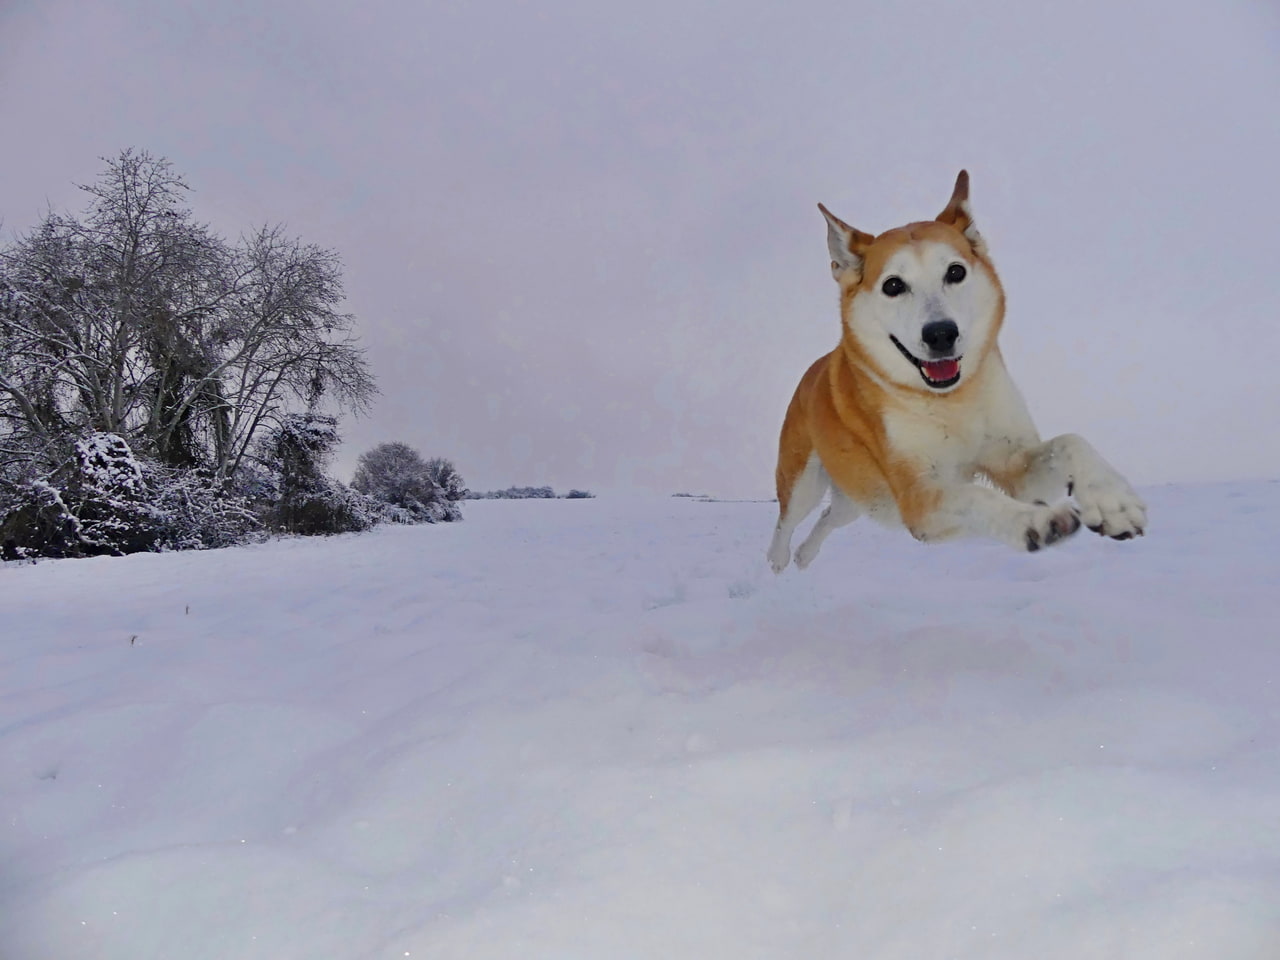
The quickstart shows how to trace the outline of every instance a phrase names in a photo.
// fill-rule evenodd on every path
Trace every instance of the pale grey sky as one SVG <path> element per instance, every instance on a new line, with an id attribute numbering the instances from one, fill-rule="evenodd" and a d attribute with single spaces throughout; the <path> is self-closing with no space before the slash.
<path id="1" fill-rule="evenodd" d="M 1004 351 L 1043 432 L 1080 431 L 1138 482 L 1280 475 L 1277 276 L 1280 173 L 1280 9 L 1270 1 L 1077 0 L 1073 2 L 613 3 L 585 0 L 527 2 L 248 2 L 5 0 L 0 5 L 0 212 L 6 233 L 33 225 L 47 205 L 81 207 L 74 183 L 93 179 L 103 157 L 131 145 L 168 157 L 193 185 L 195 213 L 228 234 L 269 221 L 343 254 L 349 300 L 383 393 L 369 418 L 345 421 L 341 476 L 372 443 L 393 438 L 453 459 L 474 488 L 524 484 L 770 495 L 777 430 L 798 375 L 839 336 L 818 201 L 870 233 L 939 212 L 960 166 L 972 172 L 974 208 L 1010 295 Z"/>

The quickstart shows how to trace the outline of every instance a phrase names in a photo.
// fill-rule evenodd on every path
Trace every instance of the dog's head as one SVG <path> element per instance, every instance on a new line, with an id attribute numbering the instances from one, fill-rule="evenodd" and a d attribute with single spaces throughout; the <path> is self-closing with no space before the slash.
<path id="1" fill-rule="evenodd" d="M 995 341 L 1003 318 L 1004 294 L 982 238 L 976 229 L 968 199 L 968 173 L 961 170 L 949 204 L 935 220 L 910 224 L 873 236 L 850 227 L 819 205 L 828 225 L 828 240 L 833 275 L 840 285 L 844 336 L 854 349 L 886 381 L 928 392 L 947 393 L 972 376 Z"/>

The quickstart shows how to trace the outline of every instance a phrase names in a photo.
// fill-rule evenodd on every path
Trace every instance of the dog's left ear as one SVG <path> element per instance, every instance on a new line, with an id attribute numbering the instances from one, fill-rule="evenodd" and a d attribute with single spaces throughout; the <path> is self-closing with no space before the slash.
<path id="1" fill-rule="evenodd" d="M 936 220 L 954 227 L 965 235 L 977 254 L 985 256 L 987 251 L 985 242 L 975 225 L 969 200 L 969 176 L 966 170 L 961 170 L 957 178 L 951 199 L 945 209 L 937 216 Z"/>

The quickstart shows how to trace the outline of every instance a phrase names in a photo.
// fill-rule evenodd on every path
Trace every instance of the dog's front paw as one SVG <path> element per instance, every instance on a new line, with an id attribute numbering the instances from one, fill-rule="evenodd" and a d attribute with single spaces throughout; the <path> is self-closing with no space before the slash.
<path id="1" fill-rule="evenodd" d="M 1081 521 L 1074 507 L 1069 502 L 1052 507 L 1042 504 L 1037 505 L 1028 514 L 1022 540 L 1026 550 L 1032 552 L 1059 542 L 1074 534 L 1080 529 Z"/>
<path id="2" fill-rule="evenodd" d="M 1123 477 L 1112 470 L 1094 476 L 1079 479 L 1072 484 L 1071 491 L 1078 505 L 1081 522 L 1094 532 L 1118 540 L 1125 540 L 1144 534 L 1147 522 L 1145 504 Z"/>

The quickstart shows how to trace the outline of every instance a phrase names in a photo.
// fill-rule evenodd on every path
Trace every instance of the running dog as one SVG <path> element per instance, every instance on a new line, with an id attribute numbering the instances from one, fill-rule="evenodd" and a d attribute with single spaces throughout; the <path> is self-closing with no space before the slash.
<path id="1" fill-rule="evenodd" d="M 852 228 L 818 204 L 827 224 L 832 275 L 839 286 L 842 329 L 839 346 L 815 362 L 802 377 L 788 408 L 781 432 L 776 478 L 780 515 L 767 556 L 775 573 L 789 565 L 793 532 L 830 490 L 830 503 L 794 554 L 798 568 L 808 567 L 831 532 L 864 514 L 885 523 L 902 526 L 924 543 L 966 536 L 994 537 L 1021 551 L 1034 551 L 1067 538 L 1083 526 L 1121 541 L 1144 533 L 1147 509 L 1128 482 L 1083 439 L 1070 433 L 1042 443 L 996 344 L 1005 313 L 1004 291 L 970 208 L 968 173 L 961 170 L 949 203 L 934 220 L 909 224 L 874 236 Z"/>

